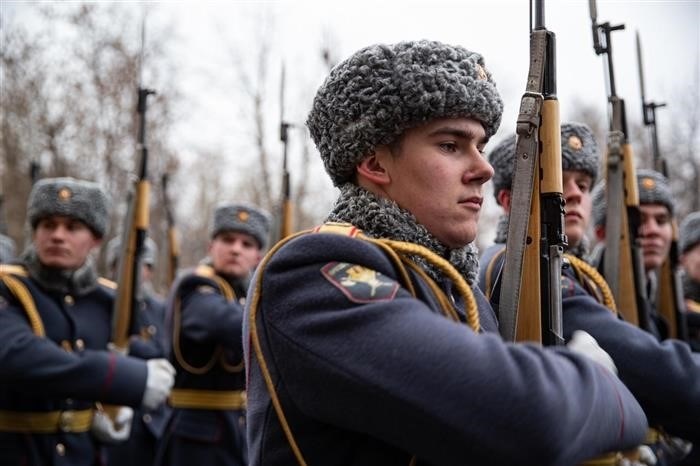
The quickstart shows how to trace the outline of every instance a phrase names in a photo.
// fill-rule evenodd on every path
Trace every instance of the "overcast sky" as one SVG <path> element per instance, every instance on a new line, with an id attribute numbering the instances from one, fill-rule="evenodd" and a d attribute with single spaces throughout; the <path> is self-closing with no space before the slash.
<path id="1" fill-rule="evenodd" d="M 505 107 L 501 128 L 494 141 L 514 131 L 516 114 L 525 83 L 529 57 L 529 2 L 525 0 L 443 0 L 323 2 L 305 1 L 237 2 L 212 2 L 159 5 L 150 15 L 162 15 L 174 23 L 184 76 L 183 82 L 199 99 L 178 135 L 185 150 L 214 145 L 239 159 L 246 150 L 238 138 L 245 130 L 235 116 L 235 95 L 226 85 L 231 49 L 242 51 L 255 49 L 255 31 L 262 31 L 271 43 L 271 74 L 278 74 L 284 58 L 287 77 L 287 116 L 301 124 L 307 113 L 313 93 L 325 76 L 318 54 L 322 38 L 329 40 L 335 56 L 341 59 L 371 43 L 421 39 L 431 39 L 460 45 L 483 54 L 503 96 Z M 613 32 L 612 45 L 618 95 L 625 99 L 629 124 L 642 121 L 635 41 L 635 32 L 639 31 L 642 40 L 647 98 L 659 102 L 667 102 L 670 108 L 682 96 L 681 91 L 691 86 L 698 87 L 700 76 L 700 1 L 597 0 L 598 21 L 625 25 L 625 30 Z M 546 26 L 557 36 L 557 80 L 562 119 L 566 119 L 578 101 L 598 106 L 602 118 L 606 118 L 607 94 L 603 58 L 593 51 L 588 0 L 548 0 L 546 4 Z M 664 109 L 658 117 L 661 142 L 669 134 L 670 116 Z M 319 167 L 320 186 L 330 187 Z M 492 237 L 491 226 L 485 221 L 487 239 Z M 484 209 L 492 213 L 495 205 L 489 202 Z M 277 99 L 278 89 L 270 88 L 273 100 Z M 265 23 L 259 17 L 269 18 Z"/>
<path id="2" fill-rule="evenodd" d="M 429 39 L 460 45 L 484 55 L 487 67 L 493 74 L 505 103 L 505 114 L 495 141 L 514 131 L 516 114 L 525 83 L 529 56 L 529 0 L 436 0 L 274 1 L 160 2 L 146 4 L 148 23 L 154 26 L 169 24 L 168 45 L 178 65 L 177 81 L 188 102 L 178 118 L 178 128 L 173 134 L 174 142 L 183 155 L 194 163 L 201 163 L 201 153 L 221 151 L 235 165 L 243 159 L 250 148 L 249 127 L 241 123 L 242 113 L 231 64 L 232 51 L 244 61 L 251 59 L 261 36 L 269 43 L 269 75 L 277 77 L 284 59 L 287 76 L 287 117 L 293 122 L 303 124 L 313 94 L 326 74 L 318 54 L 323 39 L 328 40 L 334 56 L 342 60 L 361 47 L 378 42 Z M 642 36 L 647 98 L 673 106 L 689 86 L 698 87 L 700 76 L 700 0 L 597 0 L 598 21 L 625 25 L 625 30 L 614 32 L 612 42 L 618 94 L 626 100 L 628 121 L 633 124 L 642 120 L 635 43 L 635 30 Z M 603 58 L 593 51 L 588 0 L 547 0 L 546 5 L 546 26 L 557 36 L 557 79 L 562 118 L 566 120 L 576 103 L 582 101 L 598 107 L 604 119 L 607 106 Z M 269 84 L 267 108 L 275 117 L 270 119 L 270 134 L 277 134 L 279 82 L 273 78 Z M 662 143 L 672 122 L 664 109 L 658 118 Z M 327 189 L 329 206 L 334 195 L 319 166 L 320 190 Z M 123 2 L 124 8 L 144 8 L 143 2 Z M 292 146 L 290 157 L 292 165 L 298 156 Z M 299 131 L 291 135 L 292 142 L 305 134 Z M 270 143 L 270 150 L 281 150 L 281 144 Z M 12 2 L 17 8 L 23 2 Z"/>
<path id="3" fill-rule="evenodd" d="M 318 69 L 318 48 L 322 37 L 331 35 L 336 57 L 345 58 L 359 48 L 374 43 L 427 38 L 462 45 L 485 56 L 487 66 L 493 73 L 506 104 L 502 128 L 503 134 L 513 130 L 519 100 L 524 88 L 527 73 L 529 42 L 527 0 L 454 0 L 374 1 L 345 2 L 325 1 L 210 2 L 159 4 L 151 14 L 171 17 L 182 45 L 179 53 L 189 85 L 210 81 L 212 75 L 226 76 L 220 69 L 227 63 L 229 47 L 254 48 L 250 34 L 251 10 L 273 17 L 270 35 L 272 55 L 285 57 L 288 87 L 303 85 L 309 95 L 319 85 L 323 74 L 309 76 L 309 68 Z M 700 43 L 700 0 L 618 1 L 598 0 L 598 21 L 625 25 L 626 30 L 613 33 L 613 53 L 618 92 L 627 102 L 629 121 L 633 122 L 641 119 L 634 31 L 640 32 L 643 48 L 647 93 L 652 100 L 672 103 L 680 89 L 691 84 L 698 86 Z M 562 114 L 565 118 L 577 99 L 600 105 L 601 112 L 605 110 L 606 96 L 602 57 L 594 54 L 588 5 L 586 0 L 548 0 L 546 4 L 546 26 L 557 35 L 557 78 Z M 235 103 L 210 96 L 228 115 Z M 188 131 L 181 132 L 185 145 L 190 144 Z M 206 112 L 212 112 L 213 106 L 206 105 Z M 210 86 L 211 94 L 219 92 Z"/>

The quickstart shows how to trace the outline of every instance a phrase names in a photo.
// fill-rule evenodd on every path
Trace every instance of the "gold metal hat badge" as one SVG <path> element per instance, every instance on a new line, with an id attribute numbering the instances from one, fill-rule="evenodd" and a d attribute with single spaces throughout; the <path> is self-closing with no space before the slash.
<path id="1" fill-rule="evenodd" d="M 72 193 L 70 189 L 65 187 L 59 190 L 57 194 L 58 199 L 62 201 L 67 201 L 72 197 Z"/>
<path id="2" fill-rule="evenodd" d="M 477 64 L 476 63 L 477 72 L 477 76 L 479 80 L 487 80 L 487 74 L 485 70 L 481 65 Z"/>
<path id="3" fill-rule="evenodd" d="M 237 215 L 238 219 L 243 222 L 247 222 L 250 216 L 248 212 L 246 211 L 239 211 Z"/>
<path id="4" fill-rule="evenodd" d="M 568 146 L 572 149 L 576 151 L 580 150 L 583 146 L 581 139 L 577 136 L 573 135 L 569 137 L 568 142 Z"/>
<path id="5" fill-rule="evenodd" d="M 651 190 L 655 188 L 656 183 L 654 179 L 650 178 L 643 178 L 641 182 L 642 187 L 647 190 Z"/>

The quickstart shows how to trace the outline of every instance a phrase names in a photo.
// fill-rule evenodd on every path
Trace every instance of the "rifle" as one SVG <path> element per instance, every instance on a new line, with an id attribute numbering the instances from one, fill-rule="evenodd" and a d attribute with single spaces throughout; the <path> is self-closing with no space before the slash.
<path id="1" fill-rule="evenodd" d="M 280 240 L 281 240 L 292 234 L 293 206 L 290 196 L 290 174 L 288 168 L 288 130 L 292 125 L 284 120 L 284 107 L 285 101 L 284 97 L 285 87 L 285 68 L 283 63 L 281 74 L 280 101 L 280 139 L 283 144 L 283 167 L 281 213 Z"/>
<path id="2" fill-rule="evenodd" d="M 659 272 L 659 286 L 657 300 L 657 308 L 669 323 L 669 337 L 688 341 L 687 324 L 685 314 L 682 283 L 680 276 L 678 243 L 679 233 L 677 221 L 674 217 L 672 223 L 672 241 L 670 251 Z M 650 129 L 652 144 L 653 163 L 654 169 L 669 178 L 668 167 L 665 158 L 661 152 L 659 146 L 656 122 L 656 109 L 666 106 L 666 103 L 647 102 L 645 94 L 645 86 L 640 36 L 637 30 L 636 35 L 636 44 L 643 117 L 644 125 Z"/>
<path id="3" fill-rule="evenodd" d="M 597 55 L 605 54 L 607 59 L 607 77 L 610 94 L 608 98 L 610 123 L 605 161 L 606 173 L 606 245 L 603 258 L 604 264 L 603 274 L 611 289 L 620 312 L 626 321 L 648 330 L 648 325 L 644 316 L 645 303 L 644 288 L 644 271 L 638 233 L 641 219 L 636 172 L 632 147 L 627 138 L 628 134 L 624 101 L 616 93 L 612 55 L 611 32 L 624 29 L 624 24 L 611 26 L 609 22 L 598 24 L 597 18 L 596 0 L 589 0 L 590 17 L 592 22 L 592 28 L 594 49 Z"/>
<path id="4" fill-rule="evenodd" d="M 544 0 L 535 0 L 534 29 L 532 2 L 530 13 L 530 65 L 525 93 L 522 97 L 516 129 L 517 136 L 514 178 L 512 189 L 512 202 L 499 305 L 502 337 L 507 341 L 534 341 L 549 345 L 562 344 L 561 271 L 563 251 L 567 241 L 564 228 L 564 200 L 563 196 L 560 122 L 558 101 L 556 95 L 556 66 L 555 35 L 544 26 Z M 528 278 L 528 286 L 522 286 L 524 276 Z"/>
<path id="5" fill-rule="evenodd" d="M 166 279 L 168 288 L 173 282 L 177 273 L 180 251 L 172 208 L 167 187 L 168 187 L 169 175 L 165 173 L 161 177 L 162 185 L 162 190 L 167 227 L 168 260 L 167 273 Z"/>
<path id="6" fill-rule="evenodd" d="M 30 164 L 30 168 L 29 173 L 31 184 L 32 186 L 37 182 L 40 177 L 40 167 L 39 163 L 35 160 L 32 160 Z"/>
<path id="7" fill-rule="evenodd" d="M 137 295 L 140 273 L 140 259 L 149 223 L 149 200 L 150 186 L 147 175 L 148 161 L 148 152 L 145 135 L 146 123 L 147 97 L 156 92 L 141 86 L 141 76 L 139 76 L 137 99 L 138 130 L 137 147 L 140 153 L 140 159 L 138 163 L 138 177 L 134 184 L 133 195 L 129 201 L 126 223 L 122 237 L 118 273 L 118 286 L 116 299 L 114 305 L 112 327 L 112 342 L 117 350 L 127 350 L 133 313 L 137 308 Z M 141 60 L 142 62 L 145 33 L 145 20 L 142 24 L 142 41 Z"/>

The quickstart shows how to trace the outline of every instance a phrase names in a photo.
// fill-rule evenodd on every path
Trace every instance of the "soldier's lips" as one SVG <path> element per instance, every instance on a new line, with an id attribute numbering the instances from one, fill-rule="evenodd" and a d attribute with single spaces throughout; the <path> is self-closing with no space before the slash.
<path id="1" fill-rule="evenodd" d="M 475 196 L 459 200 L 459 204 L 472 210 L 480 210 L 483 202 L 483 198 Z"/>
<path id="2" fill-rule="evenodd" d="M 45 254 L 52 256 L 64 256 L 68 254 L 68 253 L 69 252 L 62 248 L 60 248 L 53 247 L 45 249 Z"/>

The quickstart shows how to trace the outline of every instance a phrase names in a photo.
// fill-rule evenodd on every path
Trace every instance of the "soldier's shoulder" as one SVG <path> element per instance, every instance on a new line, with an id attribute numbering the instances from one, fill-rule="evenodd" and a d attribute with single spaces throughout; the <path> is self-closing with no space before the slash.
<path id="1" fill-rule="evenodd" d="M 116 282 L 106 278 L 102 277 L 98 277 L 97 281 L 99 285 L 105 289 L 115 291 L 118 287 L 118 286 Z"/>
<path id="2" fill-rule="evenodd" d="M 24 277 L 28 277 L 28 272 L 24 266 L 17 264 L 0 264 L 0 275 L 6 274 L 8 275 L 12 275 Z"/>

